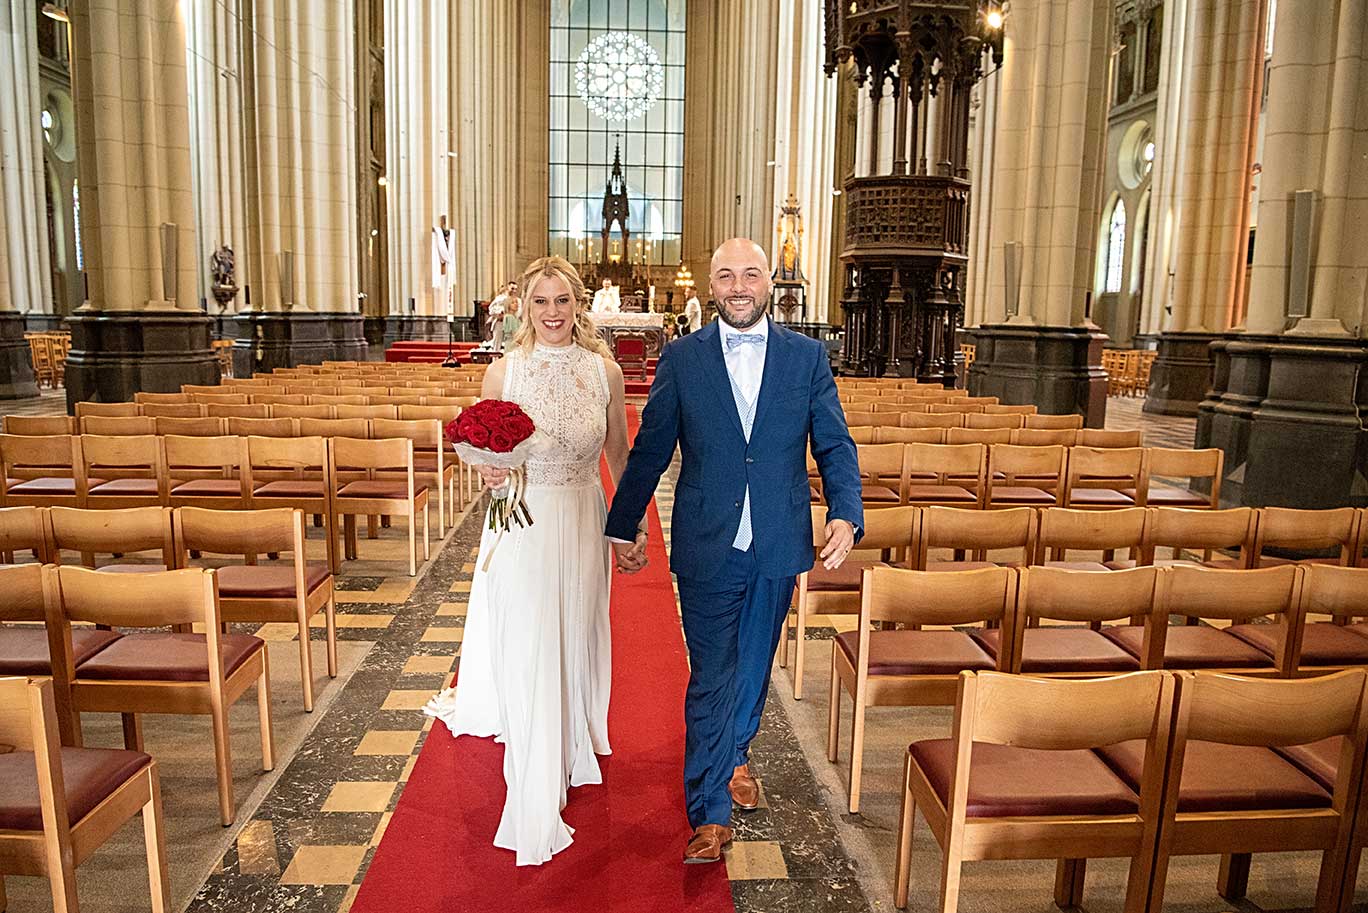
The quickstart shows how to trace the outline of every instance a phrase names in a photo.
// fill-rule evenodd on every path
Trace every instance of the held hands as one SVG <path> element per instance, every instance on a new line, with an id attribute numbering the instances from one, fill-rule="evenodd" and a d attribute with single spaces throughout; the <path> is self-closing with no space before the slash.
<path id="1" fill-rule="evenodd" d="M 853 525 L 848 521 L 841 519 L 833 519 L 825 527 L 826 544 L 820 554 L 825 569 L 829 571 L 836 570 L 842 565 L 855 543 L 854 530 Z"/>
<path id="2" fill-rule="evenodd" d="M 487 488 L 491 490 L 495 490 L 505 484 L 509 475 L 509 470 L 490 466 L 478 465 L 474 467 L 480 475 Z"/>
<path id="3" fill-rule="evenodd" d="M 647 534 L 645 530 L 640 530 L 634 543 L 611 542 L 619 572 L 626 574 L 634 574 L 645 568 L 648 562 L 645 552 L 647 541 Z"/>

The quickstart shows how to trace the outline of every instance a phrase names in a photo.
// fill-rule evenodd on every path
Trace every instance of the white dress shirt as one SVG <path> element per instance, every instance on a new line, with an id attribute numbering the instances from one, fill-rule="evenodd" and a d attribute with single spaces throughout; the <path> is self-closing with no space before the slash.
<path id="1" fill-rule="evenodd" d="M 755 404 L 761 387 L 769 329 L 769 318 L 767 316 L 746 330 L 739 330 L 719 318 L 719 337 L 728 373 L 747 402 Z M 762 343 L 740 345 L 728 350 L 727 340 L 730 336 L 743 334 L 764 336 Z"/>

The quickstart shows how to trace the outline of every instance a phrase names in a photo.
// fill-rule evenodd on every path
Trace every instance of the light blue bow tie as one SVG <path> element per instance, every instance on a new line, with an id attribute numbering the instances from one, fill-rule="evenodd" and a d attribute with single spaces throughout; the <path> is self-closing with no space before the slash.
<path id="1" fill-rule="evenodd" d="M 742 345 L 762 345 L 765 341 L 765 336 L 762 334 L 757 334 L 737 333 L 726 336 L 726 346 L 728 352 Z"/>

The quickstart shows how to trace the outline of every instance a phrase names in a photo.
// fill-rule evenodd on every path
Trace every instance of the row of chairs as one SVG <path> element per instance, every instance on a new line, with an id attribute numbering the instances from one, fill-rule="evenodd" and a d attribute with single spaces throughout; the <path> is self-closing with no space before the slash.
<path id="1" fill-rule="evenodd" d="M 971 427 L 925 420 L 956 419 L 960 416 L 939 415 L 935 416 L 910 416 L 906 426 L 853 426 L 848 429 L 855 444 L 912 443 L 951 444 L 972 443 L 993 444 L 1086 446 L 1106 448 L 1143 446 L 1143 433 L 1138 431 L 1083 429 L 1079 430 L 1013 429 Z M 976 417 L 966 414 L 965 419 Z"/>
<path id="2" fill-rule="evenodd" d="M 1025 428 L 1049 430 L 1077 430 L 1083 427 L 1082 415 L 1047 415 L 1030 412 L 1015 411 L 1018 407 L 985 407 L 955 402 L 942 403 L 900 404 L 874 403 L 844 403 L 843 410 L 848 427 L 914 427 Z"/>
<path id="3" fill-rule="evenodd" d="M 1108 396 L 1142 396 L 1147 393 L 1152 366 L 1157 357 L 1157 350 L 1134 350 L 1104 349 L 1102 356 L 1102 367 L 1108 375 Z"/>
<path id="4" fill-rule="evenodd" d="M 262 417 L 259 406 L 290 406 L 318 410 L 324 407 L 408 407 L 467 406 L 478 400 L 478 392 L 457 395 L 454 388 L 416 388 L 401 394 L 362 392 L 369 388 L 319 388 L 290 391 L 288 387 L 261 387 L 247 392 L 193 393 L 160 394 L 156 393 L 137 393 L 134 403 L 78 403 L 75 414 L 79 417 L 90 415 L 161 415 L 187 417 L 207 415 Z M 372 388 L 385 391 L 404 388 Z M 349 391 L 337 394 L 338 389 Z"/>
<path id="5" fill-rule="evenodd" d="M 35 381 L 38 387 L 56 388 L 64 385 L 64 376 L 65 364 L 71 345 L 71 333 L 26 333 L 25 336 L 29 344 L 31 360 Z"/>
<path id="6" fill-rule="evenodd" d="M 809 625 L 816 616 L 853 615 L 861 611 L 863 574 L 870 568 L 890 567 L 931 572 L 948 572 L 1034 565 L 1082 571 L 1104 572 L 1151 565 L 1198 565 L 1225 570 L 1275 567 L 1295 563 L 1294 559 L 1268 554 L 1272 549 L 1297 554 L 1320 551 L 1327 557 L 1300 560 L 1368 568 L 1362 536 L 1366 511 L 1349 508 L 1319 511 L 1281 508 L 1198 510 L 1165 507 L 1124 509 L 1103 513 L 1058 508 L 981 511 L 939 507 L 897 507 L 868 513 L 860 551 L 879 553 L 877 558 L 850 559 L 833 572 L 819 563 L 798 578 L 793 610 L 785 621 L 779 664 L 789 665 L 788 630 L 794 630 L 794 698 L 803 699 L 803 664 Z M 1317 640 L 1304 646 L 1307 663 L 1322 664 L 1335 655 L 1335 644 Z M 812 509 L 814 550 L 824 544 L 825 508 Z M 1101 551 L 1101 561 L 1070 559 L 1070 551 Z M 1172 550 L 1171 558 L 1159 558 L 1160 548 Z M 951 560 L 939 558 L 947 550 Z"/>
<path id="7" fill-rule="evenodd" d="M 328 675 L 336 677 L 335 578 L 325 563 L 307 561 L 303 512 L 288 508 L 230 511 L 192 507 L 168 508 L 148 507 L 101 510 L 70 508 L 13 507 L 0 509 L 0 553 L 10 566 L 22 552 L 31 552 L 39 564 L 64 565 L 72 552 L 79 555 L 81 566 L 116 573 L 141 573 L 190 567 L 204 555 L 241 556 L 243 563 L 217 566 L 216 584 L 224 623 L 295 623 L 299 642 L 304 710 L 313 710 L 313 684 L 310 624 L 317 614 L 324 614 Z M 0 629 L 0 675 L 51 674 L 44 648 L 24 629 Z M 23 589 L 30 578 L 15 574 L 0 591 L 0 621 L 43 621 L 41 615 L 23 614 L 37 592 Z M 106 634 L 77 628 L 74 648 L 81 657 L 104 643 Z M 161 559 L 131 563 L 127 556 L 148 551 Z M 274 557 L 276 564 L 258 564 L 260 554 Z"/>
<path id="8" fill-rule="evenodd" d="M 939 505 L 980 509 L 1063 506 L 1094 510 L 1112 510 L 1149 504 L 1209 509 L 1218 505 L 1224 466 L 1221 449 L 1183 450 L 1160 448 L 1045 445 L 1031 446 L 1002 443 L 888 443 L 855 445 L 862 484 L 861 499 L 867 508 L 882 508 L 914 504 L 922 506 Z M 1189 484 L 1204 483 L 1209 492 L 1151 484 L 1155 478 L 1186 479 Z M 812 501 L 822 500 L 822 482 L 815 463 L 809 458 Z"/>
<path id="9" fill-rule="evenodd" d="M 373 436 L 400 432 L 390 425 L 352 419 L 363 427 L 351 429 L 355 435 L 282 437 L 248 436 L 197 437 L 173 435 L 100 436 L 96 435 L 0 436 L 0 465 L 6 481 L 0 493 L 0 506 L 70 507 L 108 509 L 151 506 L 196 506 L 223 510 L 292 507 L 321 518 L 331 570 L 339 570 L 336 516 L 343 516 L 344 557 L 354 560 L 357 554 L 355 517 L 368 517 L 368 533 L 374 538 L 376 518 L 402 516 L 407 521 L 409 576 L 417 574 L 417 523 L 421 518 L 423 559 L 429 558 L 428 481 L 442 493 L 454 485 L 441 448 L 429 452 L 432 463 L 423 466 L 423 483 L 417 481 L 413 438 Z M 429 422 L 428 440 L 436 433 Z"/>
<path id="10" fill-rule="evenodd" d="M 1368 623 L 1352 623 L 1368 613 L 1368 569 L 1318 565 L 1230 571 L 1177 564 L 1167 568 L 1144 567 L 1101 573 L 1055 567 L 989 568 L 941 573 L 872 566 L 863 570 L 858 625 L 832 639 L 828 758 L 837 761 L 842 694 L 853 700 L 850 812 L 858 813 L 867 708 L 873 706 L 921 706 L 950 704 L 960 671 L 994 669 L 1005 673 L 1074 678 L 1156 669 L 1185 670 L 1294 678 L 1368 666 Z M 1222 629 L 1199 623 L 1213 618 L 1229 625 Z M 1329 614 L 1337 623 L 1313 621 L 1317 614 Z M 1191 623 L 1171 627 L 1171 615 Z"/>
<path id="11" fill-rule="evenodd" d="M 894 905 L 905 909 L 912 880 L 912 844 L 915 815 L 919 809 L 940 849 L 939 911 L 957 911 L 964 861 L 991 859 L 1056 859 L 1054 901 L 1063 910 L 1081 906 L 1088 858 L 1117 857 L 1130 859 L 1124 905 L 1126 913 L 1161 913 L 1171 856 L 1222 855 L 1216 891 L 1233 904 L 1245 897 L 1251 854 L 1278 851 L 1321 852 L 1315 913 L 1348 913 L 1368 828 L 1363 786 L 1368 745 L 1368 676 L 1360 669 L 1314 679 L 1275 680 L 1154 670 L 1092 680 L 1051 680 L 986 672 L 963 672 L 957 680 L 952 736 L 913 742 L 904 755 L 894 883 Z"/>

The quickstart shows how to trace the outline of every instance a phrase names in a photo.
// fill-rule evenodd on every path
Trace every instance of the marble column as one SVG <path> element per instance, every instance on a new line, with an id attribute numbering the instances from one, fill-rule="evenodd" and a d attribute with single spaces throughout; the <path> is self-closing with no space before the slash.
<path id="1" fill-rule="evenodd" d="M 1266 6 L 1262 0 L 1189 0 L 1170 14 L 1183 21 L 1181 37 L 1169 51 L 1181 60 L 1179 85 L 1171 88 L 1173 99 L 1161 102 L 1162 158 L 1174 165 L 1159 176 L 1162 183 L 1152 205 L 1151 237 L 1160 239 L 1155 250 L 1155 301 L 1165 312 L 1145 412 L 1194 416 L 1208 388 L 1210 369 L 1209 343 L 1235 323 L 1244 298 L 1253 174 L 1261 99 Z"/>
<path id="2" fill-rule="evenodd" d="M 367 350 L 358 300 L 357 183 L 355 69 L 355 0 L 239 0 L 253 38 L 243 46 L 244 127 L 246 135 L 247 236 L 252 311 L 238 314 L 239 334 L 254 337 L 263 353 L 259 367 L 367 357 Z"/>
<path id="3" fill-rule="evenodd" d="M 197 273 L 198 250 L 191 170 L 184 5 L 174 0 L 88 0 L 70 8 L 74 35 L 73 83 L 76 106 L 86 301 L 69 320 L 73 339 L 66 370 L 67 400 L 123 401 L 138 391 L 176 391 L 182 383 L 213 383 L 220 373 L 209 346 L 209 320 L 199 308 Z"/>
<path id="4" fill-rule="evenodd" d="M 1197 445 L 1222 447 L 1229 472 L 1222 499 L 1235 504 L 1320 507 L 1368 505 L 1368 436 L 1360 417 L 1368 407 L 1368 338 L 1364 338 L 1368 297 L 1368 256 L 1361 239 L 1368 220 L 1368 200 L 1362 195 L 1362 161 L 1368 153 L 1368 110 L 1362 89 L 1368 74 L 1368 0 L 1336 0 L 1310 16 L 1295 4 L 1278 4 L 1269 77 L 1266 131 L 1248 319 L 1243 330 L 1215 343 L 1215 382 L 1198 415 Z M 1312 190 L 1312 206 L 1295 215 L 1295 193 Z"/>
<path id="5" fill-rule="evenodd" d="M 42 157 L 38 127 L 38 88 L 37 51 L 33 5 L 25 0 L 0 0 L 0 81 L 11 88 L 0 93 L 0 400 L 36 395 L 28 344 L 24 337 L 26 311 L 50 312 L 52 295 L 48 260 L 46 212 L 42 182 Z"/>
<path id="6" fill-rule="evenodd" d="M 965 275 L 965 327 L 975 327 L 987 318 L 990 280 L 988 274 L 989 256 L 990 216 L 994 192 L 996 143 L 1001 81 L 1001 72 L 994 72 L 983 79 L 976 88 L 971 102 L 970 177 L 973 187 L 970 199 L 969 230 L 969 257 Z"/>
<path id="7" fill-rule="evenodd" d="M 978 348 L 969 386 L 976 393 L 999 396 L 1004 402 L 1037 404 L 1043 413 L 1081 413 L 1090 427 L 1104 422 L 1106 381 L 1099 364 L 1104 335 L 1085 316 L 1092 287 L 1106 130 L 1112 3 L 1107 0 L 1024 0 L 1013 3 L 1007 24 L 994 153 L 995 173 L 988 227 L 987 298 L 981 325 L 974 335 Z M 1018 251 L 1018 283 L 1009 296 L 1004 267 L 1004 251 L 1009 243 Z"/>
<path id="8" fill-rule="evenodd" d="M 690 0 L 687 8 L 686 97 L 702 101 L 686 106 L 684 165 L 684 258 L 698 281 L 700 294 L 705 296 L 711 251 L 722 241 L 735 235 L 764 241 L 772 236 L 776 207 L 774 179 L 770 172 L 776 140 L 776 94 L 763 88 L 778 84 L 778 31 L 774 24 L 782 19 L 780 0 Z"/>
<path id="9" fill-rule="evenodd" d="M 834 167 L 835 151 L 837 80 L 827 78 L 823 70 L 822 6 L 800 0 L 781 0 L 779 77 L 777 81 L 775 159 L 773 200 L 777 203 L 794 196 L 801 206 L 804 231 L 799 247 L 800 264 L 808 281 L 806 322 L 828 322 L 840 290 L 831 285 Z M 771 226 L 769 248 L 772 258 L 778 257 L 780 241 L 776 228 Z"/>

